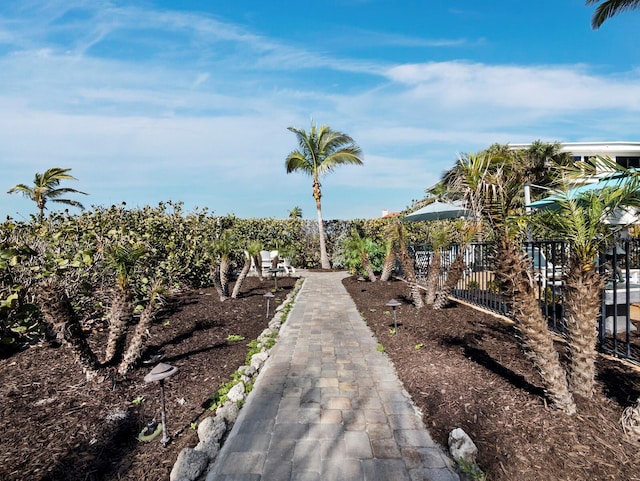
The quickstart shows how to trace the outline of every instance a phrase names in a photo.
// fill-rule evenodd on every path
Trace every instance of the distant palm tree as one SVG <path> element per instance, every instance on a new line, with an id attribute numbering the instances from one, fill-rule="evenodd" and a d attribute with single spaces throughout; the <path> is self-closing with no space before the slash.
<path id="1" fill-rule="evenodd" d="M 597 8 L 592 17 L 591 25 L 593 29 L 598 29 L 604 22 L 606 20 L 614 16 L 618 13 L 627 10 L 635 9 L 640 7 L 640 0 L 604 0 Z M 602 0 L 586 0 L 586 5 L 591 5 L 599 3 Z"/>
<path id="2" fill-rule="evenodd" d="M 78 180 L 66 172 L 72 170 L 69 168 L 65 169 L 56 167 L 47 170 L 43 173 L 36 173 L 34 179 L 34 185 L 31 187 L 24 184 L 18 184 L 8 190 L 8 194 L 19 192 L 36 203 L 39 212 L 38 217 L 39 221 L 43 220 L 44 211 L 48 201 L 64 204 L 84 209 L 83 205 L 79 202 L 74 200 L 59 198 L 60 196 L 70 193 L 87 195 L 86 193 L 70 188 L 59 188 L 60 180 Z"/>
<path id="3" fill-rule="evenodd" d="M 298 206 L 294 206 L 290 212 L 289 210 L 289 218 L 292 219 L 301 219 L 303 214 L 302 213 L 302 209 Z"/>
<path id="4" fill-rule="evenodd" d="M 344 133 L 336 131 L 325 125 L 317 127 L 312 123 L 309 132 L 293 127 L 287 128 L 296 135 L 300 149 L 292 151 L 287 157 L 285 163 L 287 173 L 299 171 L 311 176 L 313 180 L 313 195 L 315 199 L 318 219 L 321 265 L 323 269 L 330 269 L 331 265 L 327 253 L 321 206 L 321 187 L 320 178 L 331 172 L 340 165 L 349 164 L 362 165 L 362 161 L 360 148 L 351 137 Z"/>

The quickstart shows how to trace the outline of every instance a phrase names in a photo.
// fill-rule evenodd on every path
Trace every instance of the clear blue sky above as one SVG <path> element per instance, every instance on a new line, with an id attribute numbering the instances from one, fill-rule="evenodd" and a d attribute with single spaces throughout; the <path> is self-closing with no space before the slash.
<path id="1" fill-rule="evenodd" d="M 141 1 L 23 0 L 0 3 L 0 216 L 25 217 L 37 211 L 32 201 L 5 193 L 13 184 L 32 183 L 34 174 L 52 167 L 70 168 L 79 181 L 62 184 L 91 194 L 75 197 L 87 206 L 125 203 L 131 207 L 183 200 L 186 210 L 207 207 L 217 215 L 284 218 L 297 205 L 307 219 L 316 217 L 310 177 L 285 172 L 284 159 L 297 145 L 288 125 L 308 129 L 311 120 L 350 134 L 364 151 L 364 165 L 340 168 L 323 180 L 323 212 L 325 219 L 380 217 L 382 209 L 401 210 L 423 195 L 455 161 L 459 153 L 479 151 L 496 142 L 638 140 L 640 121 L 640 10 L 621 13 L 593 32 L 589 22 L 594 9 L 582 0 L 490 0 L 327 0 L 318 2 L 246 0 L 226 1 Z"/>

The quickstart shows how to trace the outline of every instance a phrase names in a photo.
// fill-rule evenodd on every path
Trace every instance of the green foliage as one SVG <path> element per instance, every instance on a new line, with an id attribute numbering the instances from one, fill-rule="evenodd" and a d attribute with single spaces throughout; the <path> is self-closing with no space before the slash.
<path id="1" fill-rule="evenodd" d="M 225 339 L 229 342 L 234 342 L 241 341 L 245 339 L 243 336 L 237 335 L 230 335 Z"/>
<path id="2" fill-rule="evenodd" d="M 385 348 L 382 343 L 377 343 L 377 344 L 376 348 L 378 352 L 385 352 Z"/>
<path id="3" fill-rule="evenodd" d="M 144 396 L 140 395 L 139 395 L 131 401 L 131 403 L 137 406 L 142 404 L 144 402 L 145 398 Z"/>

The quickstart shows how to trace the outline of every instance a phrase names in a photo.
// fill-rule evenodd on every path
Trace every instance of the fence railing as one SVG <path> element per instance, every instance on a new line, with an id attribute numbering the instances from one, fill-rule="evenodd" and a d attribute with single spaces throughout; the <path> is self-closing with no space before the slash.
<path id="1" fill-rule="evenodd" d="M 607 281 L 601 293 L 601 312 L 597 321 L 599 348 L 604 352 L 640 363 L 640 334 L 635 323 L 640 323 L 640 239 L 627 239 L 619 241 L 613 249 L 600 253 L 596 265 Z M 438 282 L 444 282 L 449 267 L 458 255 L 464 256 L 466 268 L 452 295 L 456 298 L 511 318 L 509 301 L 500 291 L 494 275 L 494 246 L 488 243 L 474 243 L 460 251 L 460 246 L 454 245 L 440 251 L 443 271 Z M 570 252 L 565 241 L 548 240 L 523 243 L 523 249 L 530 261 L 531 279 L 535 284 L 539 306 L 547 320 L 549 328 L 562 335 L 565 329 L 564 316 L 565 280 Z M 429 244 L 411 246 L 410 251 L 414 256 L 416 274 L 419 280 L 426 279 L 433 253 Z"/>

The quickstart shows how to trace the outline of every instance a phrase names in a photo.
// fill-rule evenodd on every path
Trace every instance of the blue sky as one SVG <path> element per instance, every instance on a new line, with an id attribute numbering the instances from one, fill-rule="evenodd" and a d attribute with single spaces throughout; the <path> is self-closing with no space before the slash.
<path id="1" fill-rule="evenodd" d="M 25 0 L 0 3 L 0 216 L 25 217 L 35 212 L 34 204 L 21 196 L 4 193 L 15 184 L 32 182 L 34 174 L 52 167 L 70 168 L 79 181 L 62 184 L 91 194 L 75 197 L 87 206 L 126 203 L 131 207 L 183 200 L 186 210 L 207 207 L 217 215 L 284 218 L 297 205 L 307 219 L 316 217 L 310 178 L 285 172 L 284 159 L 297 145 L 288 125 L 308 129 L 311 120 L 350 134 L 363 149 L 365 165 L 340 168 L 323 180 L 323 212 L 325 219 L 378 218 L 383 210 L 402 210 L 424 194 L 454 162 L 459 153 L 478 151 L 494 143 L 523 143 L 539 139 L 547 141 L 637 141 L 640 123 L 640 11 L 621 13 L 593 32 L 589 23 L 594 8 L 579 0 L 490 0 L 327 0 L 320 2 L 246 0 L 218 1 Z"/>

